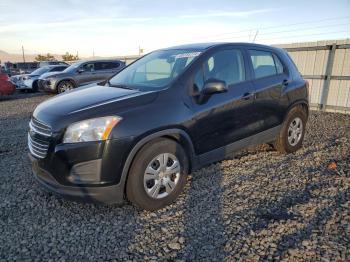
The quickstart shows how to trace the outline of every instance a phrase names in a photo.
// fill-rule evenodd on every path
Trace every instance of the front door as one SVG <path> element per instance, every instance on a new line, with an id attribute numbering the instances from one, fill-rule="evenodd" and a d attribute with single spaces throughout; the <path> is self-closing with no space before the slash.
<path id="1" fill-rule="evenodd" d="M 193 83 L 195 91 L 199 94 L 206 81 L 210 79 L 215 79 L 225 81 L 228 88 L 228 92 L 215 94 L 204 98 L 199 95 L 194 95 L 192 98 L 193 109 L 195 114 L 194 123 L 194 143 L 198 154 L 202 154 L 252 135 L 255 131 L 253 115 L 252 111 L 254 102 L 253 89 L 250 81 L 246 81 L 246 73 L 244 59 L 242 50 L 238 49 L 227 49 L 217 51 L 209 56 L 202 65 L 195 71 Z"/>
<path id="2" fill-rule="evenodd" d="M 78 86 L 79 86 L 91 83 L 95 81 L 95 77 L 94 72 L 95 72 L 94 63 L 85 63 L 78 69 L 77 74 L 75 78 Z"/>

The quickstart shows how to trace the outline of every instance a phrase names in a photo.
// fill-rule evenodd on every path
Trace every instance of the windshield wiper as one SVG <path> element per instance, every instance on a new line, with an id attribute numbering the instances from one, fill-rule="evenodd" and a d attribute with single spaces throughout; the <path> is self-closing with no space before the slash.
<path id="1" fill-rule="evenodd" d="M 125 89 L 132 90 L 137 90 L 137 89 L 124 85 L 112 85 L 109 80 L 107 82 L 108 86 L 113 87 Z"/>

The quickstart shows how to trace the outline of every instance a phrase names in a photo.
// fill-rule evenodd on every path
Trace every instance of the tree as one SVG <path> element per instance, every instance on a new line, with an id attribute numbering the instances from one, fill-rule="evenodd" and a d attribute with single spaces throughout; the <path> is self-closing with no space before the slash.
<path id="1" fill-rule="evenodd" d="M 42 55 L 40 54 L 35 57 L 35 60 L 38 61 L 54 61 L 56 60 L 54 56 L 49 53 L 45 54 L 47 55 Z"/>
<path id="2" fill-rule="evenodd" d="M 63 61 L 70 61 L 79 60 L 79 59 L 78 55 L 75 56 L 71 54 L 68 52 L 67 52 L 63 55 L 62 56 Z"/>

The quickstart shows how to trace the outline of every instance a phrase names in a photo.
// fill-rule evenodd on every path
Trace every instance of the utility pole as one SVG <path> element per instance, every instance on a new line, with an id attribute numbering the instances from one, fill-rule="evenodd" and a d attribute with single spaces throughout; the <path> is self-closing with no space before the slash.
<path id="1" fill-rule="evenodd" d="M 23 62 L 25 63 L 24 49 L 22 44 L 22 52 Z"/>
<path id="2" fill-rule="evenodd" d="M 252 42 L 254 43 L 258 34 L 259 30 L 257 30 L 253 40 Z"/>
<path id="3" fill-rule="evenodd" d="M 95 53 L 93 48 L 93 59 L 95 57 Z"/>

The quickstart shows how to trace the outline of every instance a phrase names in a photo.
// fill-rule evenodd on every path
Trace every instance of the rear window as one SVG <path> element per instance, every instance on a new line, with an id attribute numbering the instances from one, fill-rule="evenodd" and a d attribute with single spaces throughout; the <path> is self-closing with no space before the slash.
<path id="1" fill-rule="evenodd" d="M 249 50 L 250 55 L 253 68 L 255 76 L 255 78 L 260 78 L 280 74 L 284 72 L 284 69 L 282 64 L 278 57 L 274 54 L 270 52 L 266 51 L 253 50 Z"/>

